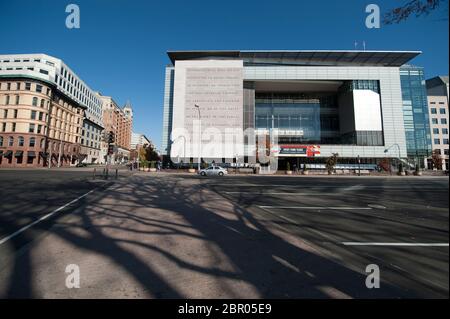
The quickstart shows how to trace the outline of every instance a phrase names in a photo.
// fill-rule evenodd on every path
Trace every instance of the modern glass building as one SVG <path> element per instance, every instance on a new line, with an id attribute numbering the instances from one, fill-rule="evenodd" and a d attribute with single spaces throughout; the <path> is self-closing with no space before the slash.
<path id="1" fill-rule="evenodd" d="M 426 158 L 431 156 L 432 150 L 430 124 L 427 99 L 426 85 L 423 68 L 410 65 L 405 65 L 400 68 L 400 72 L 403 106 L 403 113 L 407 152 L 407 156 L 413 161 L 420 164 L 424 167 L 426 162 Z"/>
<path id="2" fill-rule="evenodd" d="M 408 158 L 410 145 L 406 142 L 411 136 L 405 134 L 404 119 L 410 119 L 409 104 L 413 114 L 425 95 L 418 97 L 415 88 L 417 83 L 415 77 L 418 70 L 401 67 L 422 52 L 410 51 L 170 51 L 168 55 L 172 63 L 166 67 L 162 152 L 167 158 L 195 162 L 201 160 L 228 163 L 237 158 L 246 160 L 252 157 L 251 152 L 259 147 L 251 142 L 258 137 L 277 133 L 277 145 L 270 145 L 270 151 L 283 163 L 322 163 L 334 153 L 338 153 L 341 162 L 355 163 L 357 157 L 364 163 L 376 163 L 385 158 Z M 419 135 L 426 140 L 415 144 L 414 154 L 426 155 L 427 126 L 413 117 L 413 127 L 424 129 Z M 228 129 L 245 132 L 252 128 L 254 136 L 237 137 L 238 143 L 242 142 L 242 147 L 227 148 Z M 410 93 L 402 95 L 402 87 Z M 195 127 L 200 118 L 202 127 Z M 411 123 L 406 121 L 406 126 L 410 128 Z M 194 141 L 199 136 L 199 144 Z"/>

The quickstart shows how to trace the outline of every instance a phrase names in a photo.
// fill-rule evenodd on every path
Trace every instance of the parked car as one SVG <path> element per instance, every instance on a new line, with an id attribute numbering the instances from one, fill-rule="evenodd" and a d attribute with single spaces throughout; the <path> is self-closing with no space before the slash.
<path id="1" fill-rule="evenodd" d="M 202 176 L 223 176 L 229 173 L 228 172 L 226 169 L 218 166 L 211 166 L 207 168 L 200 170 L 199 173 Z"/>

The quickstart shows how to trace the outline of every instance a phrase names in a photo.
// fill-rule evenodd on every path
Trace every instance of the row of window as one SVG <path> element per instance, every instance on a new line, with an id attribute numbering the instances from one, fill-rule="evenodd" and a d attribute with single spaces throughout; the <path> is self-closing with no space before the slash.
<path id="1" fill-rule="evenodd" d="M 433 128 L 433 134 L 440 134 L 440 131 L 442 131 L 442 134 L 447 135 L 448 133 L 448 129 L 446 128 L 442 128 L 442 130 L 441 130 L 438 128 Z"/>
<path id="2" fill-rule="evenodd" d="M 441 149 L 435 149 L 434 151 L 441 155 L 442 155 L 442 153 Z M 448 149 L 444 149 L 444 155 L 449 155 L 449 149 L 447 148 Z"/>
<path id="3" fill-rule="evenodd" d="M 16 63 L 25 62 L 23 63 L 29 62 L 31 61 L 40 63 L 41 61 L 41 59 L 37 58 L 33 59 L 27 58 L 21 59 L 18 58 L 14 59 L 5 59 L 1 61 L 0 62 L 7 63 L 13 62 Z M 50 61 L 45 61 L 45 65 L 46 64 L 50 66 L 54 66 L 54 63 Z"/>
<path id="4" fill-rule="evenodd" d="M 15 142 L 14 137 L 10 136 L 8 139 L 7 145 L 4 145 L 4 141 L 5 143 L 3 136 L 0 136 L 0 147 L 6 146 L 13 147 Z M 25 140 L 23 136 L 19 136 L 17 140 L 17 146 L 21 147 L 25 146 Z M 29 140 L 28 145 L 30 147 L 35 147 L 36 145 L 36 139 L 35 137 L 31 137 Z M 43 137 L 40 141 L 40 147 L 43 148 L 44 146 L 45 140 Z"/>
<path id="5" fill-rule="evenodd" d="M 439 110 L 439 114 L 446 114 L 446 109 L 444 108 L 440 108 Z M 430 109 L 431 113 L 432 114 L 437 114 L 437 110 L 436 108 L 432 108 Z"/>
<path id="6" fill-rule="evenodd" d="M 449 139 L 447 138 L 442 139 L 442 143 L 441 144 L 441 139 L 437 138 L 434 139 L 434 144 L 437 145 L 441 145 L 439 144 L 445 145 L 449 145 Z"/>
<path id="7" fill-rule="evenodd" d="M 47 121 L 48 117 L 48 115 L 43 112 L 38 112 L 34 110 L 33 109 L 30 113 L 30 119 L 34 120 L 38 119 L 40 121 Z M 14 112 L 13 113 L 13 117 L 11 118 L 17 119 L 18 115 L 18 109 L 4 109 L 3 112 L 3 118 L 6 119 L 8 118 L 9 112 L 10 111 Z"/>
<path id="8" fill-rule="evenodd" d="M 21 90 L 22 88 L 27 91 L 31 91 L 31 82 L 24 82 L 26 83 L 20 82 L 14 82 L 16 83 L 8 82 L 0 83 L 0 90 L 4 90 L 8 91 L 15 90 Z M 35 92 L 42 93 L 44 92 L 44 89 L 42 85 L 36 83 L 35 88 Z M 45 90 L 45 94 L 49 96 L 51 92 L 50 88 L 47 87 Z"/>
<path id="9" fill-rule="evenodd" d="M 440 120 L 440 124 L 446 125 L 447 123 L 447 119 L 445 118 L 441 118 Z M 432 118 L 431 121 L 432 119 L 432 124 L 439 124 L 439 120 L 436 118 Z"/>
<path id="10" fill-rule="evenodd" d="M 20 103 L 20 97 L 19 95 L 15 95 L 14 104 L 11 104 L 11 96 L 9 95 L 5 95 L 5 100 L 4 105 L 19 105 Z M 32 106 L 38 106 L 38 104 L 41 108 L 45 107 L 45 99 L 41 99 L 39 104 L 39 100 L 37 97 L 33 97 L 32 100 Z M 49 109 L 50 103 L 51 102 L 47 100 L 47 109 Z"/>
<path id="11" fill-rule="evenodd" d="M 34 133 L 41 134 L 45 134 L 45 127 L 42 125 L 37 125 L 33 123 L 29 123 L 28 133 Z M 10 128 L 9 132 L 16 132 L 16 123 L 12 122 Z M 2 132 L 6 132 L 7 130 L 7 123 L 2 123 L 1 126 Z"/>
<path id="12" fill-rule="evenodd" d="M 443 105 L 445 105 L 445 102 L 438 102 L 438 104 Z M 430 104 L 435 105 L 436 105 L 436 102 L 430 102 Z"/>

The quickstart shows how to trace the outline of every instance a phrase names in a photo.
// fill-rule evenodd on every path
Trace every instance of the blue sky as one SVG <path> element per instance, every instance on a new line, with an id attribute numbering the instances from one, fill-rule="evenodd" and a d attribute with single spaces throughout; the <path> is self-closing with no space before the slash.
<path id="1" fill-rule="evenodd" d="M 379 4 L 382 12 L 407 1 L 348 0 L 344 1 L 330 0 L 307 1 L 303 0 L 237 0 L 217 1 L 211 0 L 171 1 L 117 0 L 32 0 L 12 1 L 0 0 L 0 53 L 45 53 L 63 59 L 91 88 L 113 97 L 121 106 L 129 99 L 135 109 L 134 131 L 144 133 L 160 147 L 161 142 L 163 98 L 164 66 L 169 63 L 166 50 L 273 49 L 306 49 L 354 49 L 355 40 L 360 43 L 365 40 L 367 50 L 420 50 L 425 52 L 412 63 L 425 67 L 426 77 L 448 74 L 448 19 L 448 5 L 444 10 L 425 17 L 413 18 L 399 25 L 383 26 L 379 29 L 366 29 L 365 24 L 365 6 L 371 3 Z M 70 2 L 79 5 L 81 13 L 81 29 L 67 29 L 65 25 L 65 8 Z"/>

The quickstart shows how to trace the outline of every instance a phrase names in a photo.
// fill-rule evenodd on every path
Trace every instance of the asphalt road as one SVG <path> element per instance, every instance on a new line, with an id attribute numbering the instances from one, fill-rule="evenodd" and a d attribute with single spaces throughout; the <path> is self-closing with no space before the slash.
<path id="1" fill-rule="evenodd" d="M 65 207 L 50 218 L 36 224 L 0 244 L 0 297 L 51 298 L 372 298 L 449 298 L 448 178 L 407 177 L 403 178 L 343 177 L 232 176 L 220 178 L 207 178 L 185 175 L 139 173 L 111 184 L 92 180 L 89 172 L 76 171 L 59 172 L 43 177 L 41 170 L 18 173 L 0 170 L 0 240 L 60 207 Z M 65 267 L 70 264 L 79 265 L 81 284 L 79 289 L 67 289 Z M 371 264 L 379 266 L 381 282 L 379 289 L 367 289 L 365 268 Z"/>

